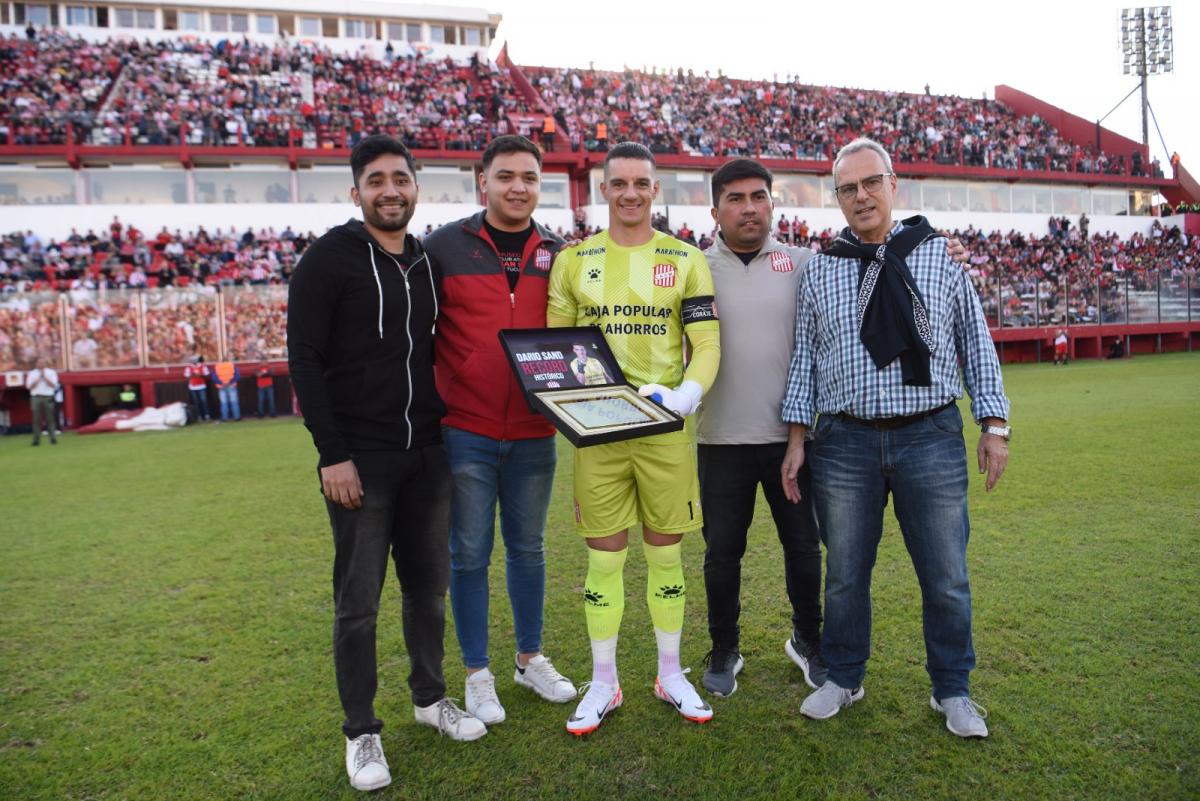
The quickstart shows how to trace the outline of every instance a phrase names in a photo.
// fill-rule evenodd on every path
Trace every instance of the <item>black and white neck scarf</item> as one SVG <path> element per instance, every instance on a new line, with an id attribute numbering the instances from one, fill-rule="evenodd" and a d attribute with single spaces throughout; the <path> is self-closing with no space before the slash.
<path id="1" fill-rule="evenodd" d="M 902 228 L 883 245 L 863 244 L 847 226 L 825 252 L 837 257 L 858 259 L 860 263 L 857 314 L 860 338 L 878 369 L 884 369 L 898 357 L 901 361 L 903 384 L 911 386 L 931 386 L 930 357 L 934 346 L 925 302 L 907 265 L 907 257 L 915 248 L 928 239 L 940 236 L 921 215 L 902 220 Z"/>

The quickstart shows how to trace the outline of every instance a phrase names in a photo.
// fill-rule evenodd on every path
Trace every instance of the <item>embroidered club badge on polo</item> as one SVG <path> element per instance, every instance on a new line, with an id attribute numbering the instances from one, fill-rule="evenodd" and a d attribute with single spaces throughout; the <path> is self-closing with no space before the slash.
<path id="1" fill-rule="evenodd" d="M 777 272 L 784 273 L 790 272 L 794 270 L 794 264 L 788 254 L 778 251 L 770 253 L 770 258 L 772 270 Z"/>
<path id="2" fill-rule="evenodd" d="M 674 264 L 666 263 L 664 264 L 655 264 L 653 272 L 653 282 L 656 287 L 675 287 L 675 282 L 676 270 Z"/>
<path id="3" fill-rule="evenodd" d="M 535 258 L 535 265 L 537 269 L 544 271 L 549 271 L 551 267 L 552 257 L 548 250 L 539 247 L 536 251 Z"/>

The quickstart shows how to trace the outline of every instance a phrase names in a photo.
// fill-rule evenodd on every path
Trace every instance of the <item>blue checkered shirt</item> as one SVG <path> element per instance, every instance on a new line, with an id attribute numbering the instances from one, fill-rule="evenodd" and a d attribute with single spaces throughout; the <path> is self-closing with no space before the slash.
<path id="1" fill-rule="evenodd" d="M 964 382 L 971 398 L 972 415 L 977 421 L 990 416 L 1008 420 L 1009 404 L 1003 388 L 1000 366 L 977 294 L 964 271 L 948 257 L 944 239 L 936 238 L 919 245 L 907 258 L 908 266 L 923 296 L 932 330 L 931 387 L 904 386 L 899 358 L 880 371 L 860 340 L 857 314 L 859 260 L 818 254 L 806 264 L 798 288 L 795 342 L 781 413 L 783 421 L 811 427 L 817 415 L 843 412 L 866 420 L 924 413 L 961 397 Z M 898 222 L 888 235 L 888 240 L 901 229 Z"/>

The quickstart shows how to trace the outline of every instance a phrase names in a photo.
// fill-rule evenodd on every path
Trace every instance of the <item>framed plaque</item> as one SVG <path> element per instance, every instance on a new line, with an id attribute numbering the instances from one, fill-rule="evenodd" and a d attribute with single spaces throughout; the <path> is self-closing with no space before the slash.
<path id="1" fill-rule="evenodd" d="M 683 429 L 683 418 L 651 399 L 640 396 L 635 388 L 628 384 L 600 329 L 595 327 L 536 329 L 505 329 L 500 332 L 501 343 L 513 369 L 524 390 L 531 409 L 544 414 L 573 445 L 582 447 Z"/>

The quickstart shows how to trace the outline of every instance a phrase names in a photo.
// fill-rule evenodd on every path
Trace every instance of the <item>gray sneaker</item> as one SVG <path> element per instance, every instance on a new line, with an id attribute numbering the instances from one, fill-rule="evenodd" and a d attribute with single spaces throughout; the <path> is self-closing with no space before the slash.
<path id="1" fill-rule="evenodd" d="M 818 689 L 825 683 L 828 670 L 820 655 L 819 644 L 802 638 L 794 634 L 785 644 L 785 652 L 794 663 L 801 669 L 805 681 L 812 689 Z"/>
<path id="2" fill-rule="evenodd" d="M 930 704 L 932 709 L 945 715 L 947 729 L 957 736 L 965 738 L 969 737 L 986 738 L 989 734 L 987 726 L 984 720 L 987 716 L 987 711 L 967 696 L 957 696 L 944 699 L 940 702 L 931 695 Z"/>
<path id="3" fill-rule="evenodd" d="M 702 684 L 706 690 L 719 697 L 729 697 L 736 691 L 738 686 L 736 676 L 744 666 L 744 660 L 741 654 L 735 650 L 714 648 L 705 656 L 704 661 L 707 667 L 702 680 Z"/>
<path id="4" fill-rule="evenodd" d="M 863 687 L 852 690 L 843 688 L 826 679 L 821 688 L 810 694 L 802 704 L 801 713 L 810 718 L 817 720 L 824 720 L 832 717 L 838 713 L 842 707 L 848 706 L 862 699 L 866 693 Z"/>

